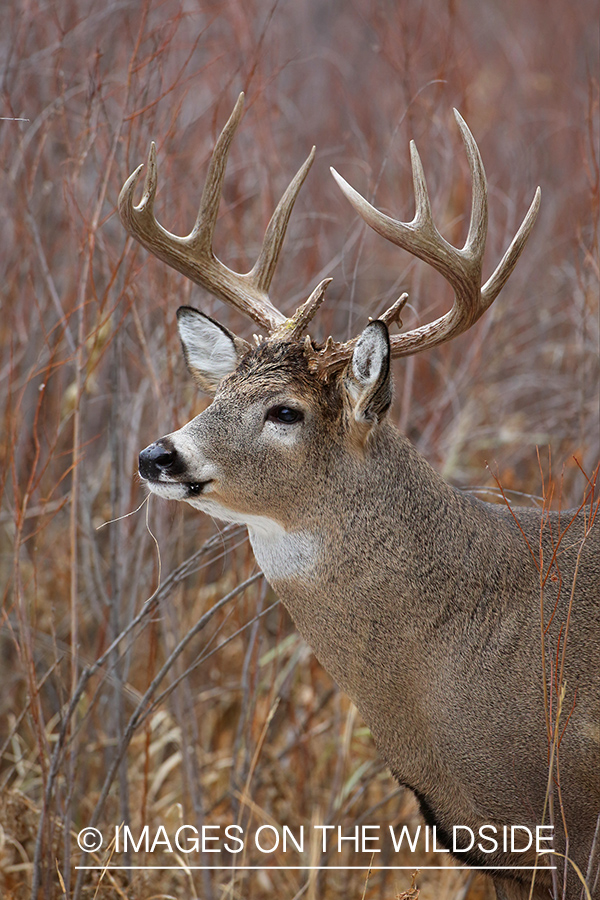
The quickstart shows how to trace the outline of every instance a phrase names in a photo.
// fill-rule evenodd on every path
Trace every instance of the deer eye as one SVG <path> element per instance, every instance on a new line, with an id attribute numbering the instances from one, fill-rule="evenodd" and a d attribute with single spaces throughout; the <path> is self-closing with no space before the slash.
<path id="1" fill-rule="evenodd" d="M 302 421 L 304 417 L 302 411 L 283 405 L 278 406 L 274 406 L 267 411 L 266 420 L 286 424 L 293 424 Z"/>

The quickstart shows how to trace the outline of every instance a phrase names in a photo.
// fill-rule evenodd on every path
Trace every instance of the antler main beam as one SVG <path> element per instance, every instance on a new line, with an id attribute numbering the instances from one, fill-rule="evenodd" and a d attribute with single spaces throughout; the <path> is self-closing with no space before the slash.
<path id="1" fill-rule="evenodd" d="M 151 143 L 142 198 L 138 205 L 134 205 L 134 193 L 144 165 L 140 165 L 127 180 L 120 193 L 118 204 L 120 218 L 126 230 L 150 252 L 225 302 L 251 318 L 270 336 L 282 331 L 291 338 L 306 326 L 322 299 L 326 284 L 322 282 L 301 310 L 290 320 L 272 304 L 268 294 L 293 206 L 314 159 L 315 147 L 284 193 L 267 227 L 258 259 L 250 272 L 243 274 L 232 271 L 213 254 L 212 244 L 230 145 L 242 117 L 244 97 L 242 92 L 216 144 L 210 163 L 195 225 L 191 233 L 185 237 L 175 236 L 158 223 L 154 214 L 154 204 L 157 186 L 156 147 Z M 315 294 L 320 293 L 315 303 Z"/>
<path id="2" fill-rule="evenodd" d="M 434 321 L 407 332 L 391 336 L 391 352 L 394 357 L 410 355 L 447 341 L 470 328 L 492 304 L 513 270 L 534 224 L 540 204 L 541 191 L 538 187 L 530 207 L 516 235 L 498 266 L 485 285 L 481 288 L 481 271 L 487 233 L 487 183 L 480 154 L 473 136 L 458 111 L 453 110 L 466 150 L 472 177 L 472 211 L 466 243 L 461 250 L 446 242 L 434 223 L 422 164 L 414 140 L 410 146 L 416 208 L 415 217 L 408 224 L 393 219 L 375 208 L 353 188 L 332 168 L 332 174 L 345 196 L 368 225 L 383 237 L 431 265 L 451 284 L 456 295 L 451 311 Z M 319 368 L 338 367 L 351 355 L 355 340 L 343 344 L 332 345 L 328 354 L 319 361 Z M 389 309 L 381 318 L 391 315 Z"/>

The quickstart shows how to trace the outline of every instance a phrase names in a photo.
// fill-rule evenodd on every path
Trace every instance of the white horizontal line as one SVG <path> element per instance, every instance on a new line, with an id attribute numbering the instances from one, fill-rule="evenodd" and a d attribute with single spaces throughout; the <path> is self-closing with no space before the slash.
<path id="1" fill-rule="evenodd" d="M 395 870 L 421 871 L 432 870 L 470 870 L 497 871 L 501 870 L 522 871 L 538 871 L 555 870 L 557 866 L 525 866 L 521 867 L 509 866 L 426 866 L 414 864 L 410 866 L 378 866 L 374 865 L 354 866 L 214 866 L 181 866 L 105 866 L 101 865 L 93 866 L 76 866 L 75 869 L 84 871 L 99 870 L 103 871 L 126 870 L 226 870 L 237 871 L 260 870 L 273 871 L 284 870 L 305 871 L 328 870 L 390 871 Z"/>

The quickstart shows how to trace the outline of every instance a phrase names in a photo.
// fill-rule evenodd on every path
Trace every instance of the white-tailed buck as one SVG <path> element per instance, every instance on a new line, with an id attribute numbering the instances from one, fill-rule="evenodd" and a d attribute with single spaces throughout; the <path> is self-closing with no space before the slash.
<path id="1" fill-rule="evenodd" d="M 246 524 L 257 561 L 321 663 L 356 704 L 393 776 L 415 792 L 427 823 L 436 825 L 438 840 L 452 848 L 453 826 L 469 826 L 478 838 L 472 849 L 456 856 L 469 865 L 488 868 L 501 900 L 527 900 L 534 866 L 558 866 L 555 876 L 546 868 L 535 873 L 534 898 L 563 897 L 563 858 L 505 851 L 477 835 L 481 827 L 536 826 L 555 822 L 554 848 L 577 864 L 593 897 L 598 897 L 597 854 L 600 805 L 599 552 L 591 497 L 580 510 L 551 514 L 535 509 L 489 504 L 448 485 L 385 417 L 391 400 L 390 359 L 428 349 L 466 331 L 489 307 L 508 278 L 532 228 L 539 205 L 539 191 L 504 258 L 482 288 L 481 273 L 487 227 L 487 187 L 478 147 L 462 118 L 455 114 L 469 158 L 473 184 L 472 212 L 466 245 L 458 250 L 442 237 L 433 223 L 424 175 L 415 145 L 411 149 L 417 214 L 407 225 L 378 212 L 333 171 L 340 188 L 362 218 L 383 237 L 429 263 L 447 279 L 456 294 L 452 310 L 435 321 L 390 337 L 387 326 L 398 321 L 404 296 L 352 341 L 319 345 L 305 333 L 325 294 L 325 280 L 289 319 L 272 304 L 268 292 L 292 207 L 313 159 L 314 150 L 287 189 L 268 226 L 257 263 L 248 274 L 234 273 L 213 255 L 212 242 L 229 146 L 242 114 L 241 96 L 215 147 L 195 226 L 187 237 L 176 237 L 157 223 L 153 211 L 157 177 L 155 149 L 151 148 L 142 200 L 133 205 L 141 165 L 122 188 L 118 209 L 126 229 L 150 252 L 253 319 L 265 336 L 252 345 L 189 306 L 178 309 L 179 331 L 188 368 L 202 389 L 216 396 L 208 409 L 184 427 L 152 444 L 140 453 L 139 469 L 151 492 L 187 503 L 216 518 Z M 567 900 L 585 895 L 574 865 L 567 865 Z M 557 725 L 557 694 L 562 692 L 562 713 Z"/>

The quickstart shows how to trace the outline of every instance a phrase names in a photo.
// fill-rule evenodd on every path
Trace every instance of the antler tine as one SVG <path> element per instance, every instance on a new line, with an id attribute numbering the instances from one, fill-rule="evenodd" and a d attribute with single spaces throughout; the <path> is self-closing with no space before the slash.
<path id="1" fill-rule="evenodd" d="M 498 295 L 512 272 L 535 223 L 541 201 L 541 189 L 538 185 L 533 200 L 521 225 L 499 264 L 481 290 L 482 301 L 486 310 Z"/>
<path id="2" fill-rule="evenodd" d="M 139 166 L 127 180 L 120 193 L 118 206 L 121 220 L 127 231 L 150 252 L 225 302 L 232 305 L 259 324 L 270 336 L 289 320 L 271 302 L 268 292 L 282 246 L 293 205 L 314 159 L 314 148 L 292 181 L 279 203 L 267 228 L 257 263 L 250 272 L 243 274 L 232 271 L 213 254 L 212 245 L 228 154 L 232 139 L 242 117 L 244 95 L 240 94 L 234 109 L 219 138 L 212 156 L 194 228 L 187 237 L 179 237 L 169 232 L 159 224 L 154 215 L 154 201 L 157 183 L 156 148 L 151 145 L 142 201 L 134 206 L 133 195 L 143 166 Z"/>
<path id="3" fill-rule="evenodd" d="M 273 338 L 289 340 L 299 339 L 316 313 L 323 301 L 325 296 L 325 291 L 333 279 L 327 278 L 321 281 L 313 291 L 307 300 L 299 307 L 291 318 L 287 319 L 285 323 L 274 333 Z"/>
<path id="4" fill-rule="evenodd" d="M 147 162 L 147 169 L 144 183 L 142 199 L 136 207 L 133 203 L 133 195 L 145 164 L 140 164 L 128 178 L 120 192 L 118 204 L 121 222 L 129 233 L 133 234 L 139 223 L 143 222 L 146 227 L 151 227 L 154 220 L 153 212 L 157 183 L 156 144 L 151 141 Z"/>
<path id="5" fill-rule="evenodd" d="M 455 110 L 455 115 L 466 150 L 472 177 L 472 207 L 467 239 L 462 249 L 456 248 L 444 239 L 433 222 L 423 167 L 415 144 L 411 141 L 411 158 L 416 208 L 415 217 L 408 224 L 393 219 L 375 208 L 353 188 L 332 168 L 332 174 L 344 194 L 367 225 L 388 240 L 428 263 L 439 272 L 453 287 L 455 299 L 451 310 L 437 320 L 402 334 L 391 336 L 391 352 L 394 357 L 410 355 L 444 342 L 467 330 L 493 302 L 511 273 L 531 231 L 539 208 L 541 192 L 538 187 L 528 212 L 504 257 L 486 284 L 481 289 L 481 272 L 488 225 L 487 188 L 485 172 L 477 144 L 460 114 Z M 327 358 L 322 357 L 316 366 L 321 370 L 339 367 L 351 354 L 356 340 L 341 345 L 337 344 Z M 385 321 L 391 320 L 396 304 L 380 317 Z"/>
<path id="6" fill-rule="evenodd" d="M 242 117 L 244 104 L 244 93 L 240 93 L 230 117 L 223 128 L 213 150 L 201 198 L 195 225 L 189 237 L 190 248 L 200 254 L 206 253 L 212 255 L 212 242 L 217 219 L 230 147 L 235 133 Z"/>
<path id="7" fill-rule="evenodd" d="M 472 248 L 474 255 L 483 255 L 487 228 L 488 209 L 487 204 L 487 188 L 485 174 L 479 150 L 472 134 L 458 110 L 454 109 L 455 118 L 459 126 L 466 149 L 473 181 L 472 210 L 469 232 L 464 250 L 468 250 Z M 513 270 L 535 222 L 541 201 L 541 190 L 538 186 L 528 211 L 508 249 L 492 275 L 480 290 L 482 313 L 490 306 L 508 279 Z"/>
<path id="8" fill-rule="evenodd" d="M 310 154 L 289 185 L 276 208 L 267 227 L 260 254 L 250 274 L 259 289 L 267 291 L 270 287 L 289 220 L 295 201 L 315 158 L 316 149 L 313 145 Z"/>
<path id="9" fill-rule="evenodd" d="M 420 229 L 421 231 L 431 233 L 432 237 L 436 235 L 437 230 L 433 222 L 430 201 L 423 167 L 415 141 L 411 140 L 409 145 L 411 160 L 411 167 L 413 178 L 413 186 L 415 198 L 415 215 L 411 223 L 406 228 Z"/>
<path id="10" fill-rule="evenodd" d="M 462 252 L 466 255 L 471 254 L 475 259 L 482 261 L 487 236 L 488 220 L 487 181 L 479 149 L 471 132 L 458 110 L 454 109 L 454 115 L 459 128 L 466 151 L 470 169 L 472 182 L 472 204 L 468 235 Z"/>

